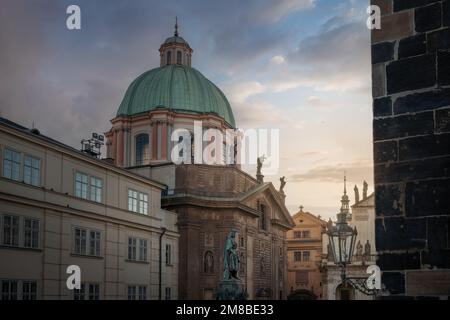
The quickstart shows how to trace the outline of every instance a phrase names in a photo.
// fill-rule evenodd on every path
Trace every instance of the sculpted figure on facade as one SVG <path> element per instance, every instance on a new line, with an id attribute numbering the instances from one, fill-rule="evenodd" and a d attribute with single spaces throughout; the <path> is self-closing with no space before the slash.
<path id="1" fill-rule="evenodd" d="M 224 270 L 223 279 L 227 280 L 233 278 L 238 279 L 238 274 L 240 265 L 240 261 L 237 249 L 237 244 L 235 239 L 236 235 L 236 231 L 232 230 L 229 234 L 226 241 L 224 251 L 224 263 L 223 268 Z"/>

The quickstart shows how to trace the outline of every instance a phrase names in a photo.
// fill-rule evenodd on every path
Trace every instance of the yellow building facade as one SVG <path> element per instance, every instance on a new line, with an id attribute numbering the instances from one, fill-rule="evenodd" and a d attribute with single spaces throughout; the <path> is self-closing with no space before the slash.
<path id="1" fill-rule="evenodd" d="M 321 216 L 316 216 L 308 212 L 304 212 L 302 206 L 299 211 L 293 217 L 295 225 L 293 229 L 287 232 L 287 274 L 288 282 L 287 287 L 289 291 L 288 299 L 322 299 L 322 284 L 320 268 L 322 251 L 322 234 L 325 230 L 326 222 L 319 218 Z"/>

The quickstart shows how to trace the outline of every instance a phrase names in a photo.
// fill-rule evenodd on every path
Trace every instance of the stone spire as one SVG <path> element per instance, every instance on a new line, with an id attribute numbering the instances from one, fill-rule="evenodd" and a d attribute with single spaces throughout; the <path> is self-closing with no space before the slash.
<path id="1" fill-rule="evenodd" d="M 344 174 L 344 191 L 343 195 L 341 199 L 341 205 L 340 212 L 341 216 L 343 213 L 347 218 L 348 219 L 350 218 L 349 207 L 349 202 L 350 202 L 349 198 L 347 194 L 346 185 L 346 177 Z"/>

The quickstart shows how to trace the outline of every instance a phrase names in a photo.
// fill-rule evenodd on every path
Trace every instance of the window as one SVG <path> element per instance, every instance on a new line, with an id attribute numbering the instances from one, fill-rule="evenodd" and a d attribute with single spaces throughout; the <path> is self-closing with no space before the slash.
<path id="1" fill-rule="evenodd" d="M 128 210 L 130 211 L 137 212 L 138 193 L 139 192 L 129 189 L 128 191 Z"/>
<path id="2" fill-rule="evenodd" d="M 171 51 L 168 51 L 166 57 L 167 58 L 166 63 L 167 65 L 171 64 Z"/>
<path id="3" fill-rule="evenodd" d="M 102 202 L 102 189 L 103 187 L 102 180 L 99 178 L 91 176 L 90 180 L 88 175 L 78 172 L 77 171 L 75 181 L 75 196 L 84 199 L 86 199 L 98 202 Z"/>
<path id="4" fill-rule="evenodd" d="M 306 231 L 302 231 L 302 238 L 310 238 L 310 230 L 304 230 Z"/>
<path id="5" fill-rule="evenodd" d="M 139 193 L 139 213 L 147 215 L 148 213 L 148 195 L 143 193 Z"/>
<path id="6" fill-rule="evenodd" d="M 99 284 L 95 283 L 81 283 L 80 285 L 80 289 L 74 289 L 74 300 L 99 300 L 100 298 L 100 291 Z"/>
<path id="7" fill-rule="evenodd" d="M 74 300 L 85 300 L 85 284 L 83 283 L 80 284 L 80 289 L 74 289 Z"/>
<path id="8" fill-rule="evenodd" d="M 171 289 L 170 287 L 166 287 L 165 290 L 165 300 L 171 300 Z"/>
<path id="9" fill-rule="evenodd" d="M 127 294 L 128 296 L 128 300 L 136 300 L 136 286 L 128 286 Z"/>
<path id="10" fill-rule="evenodd" d="M 86 230 L 77 228 L 75 228 L 74 233 L 74 238 L 75 236 L 74 243 L 74 253 L 79 254 L 85 254 L 86 250 Z"/>
<path id="11" fill-rule="evenodd" d="M 31 248 L 38 248 L 39 244 L 39 221 L 34 219 L 28 218 L 24 218 L 24 247 Z"/>
<path id="12" fill-rule="evenodd" d="M 84 174 L 76 172 L 76 182 L 75 191 L 76 197 L 87 199 L 88 197 L 88 192 L 87 194 L 88 186 L 88 176 Z"/>
<path id="13" fill-rule="evenodd" d="M 1 299 L 4 300 L 17 300 L 18 298 L 17 293 L 18 281 L 4 280 L 2 281 L 1 282 Z"/>
<path id="14" fill-rule="evenodd" d="M 139 292 L 138 300 L 146 300 L 146 286 L 139 286 L 138 289 L 139 289 L 138 294 Z"/>
<path id="15" fill-rule="evenodd" d="M 140 134 L 136 136 L 136 165 L 143 165 L 148 163 L 149 159 L 149 138 L 148 134 Z"/>
<path id="16" fill-rule="evenodd" d="M 19 216 L 5 215 L 3 217 L 3 244 L 6 245 L 15 246 L 19 246 Z"/>
<path id="17" fill-rule="evenodd" d="M 94 231 L 90 231 L 89 234 L 90 234 L 89 239 L 89 255 L 98 256 L 100 256 L 100 251 L 101 239 L 100 232 Z"/>
<path id="18" fill-rule="evenodd" d="M 138 286 L 134 285 L 129 285 L 127 291 L 128 300 L 146 300 L 147 298 L 146 291 L 147 293 L 147 287 L 143 285 Z"/>
<path id="19" fill-rule="evenodd" d="M 295 251 L 294 254 L 294 261 L 296 262 L 300 262 L 301 260 L 301 251 Z"/>
<path id="20" fill-rule="evenodd" d="M 36 282 L 32 281 L 24 281 L 22 285 L 22 299 L 25 300 L 36 300 L 37 292 L 37 286 Z"/>
<path id="21" fill-rule="evenodd" d="M 147 240 L 133 237 L 129 237 L 128 240 L 128 260 L 137 261 L 147 261 Z"/>
<path id="22" fill-rule="evenodd" d="M 143 239 L 139 239 L 139 260 L 143 261 L 147 261 L 147 240 Z"/>
<path id="23" fill-rule="evenodd" d="M 300 231 L 294 231 L 294 238 L 301 238 L 302 236 L 302 232 Z"/>
<path id="24" fill-rule="evenodd" d="M 74 244 L 73 248 L 75 254 L 95 256 L 101 256 L 101 233 L 98 231 L 92 230 L 76 227 L 74 230 Z"/>
<path id="25" fill-rule="evenodd" d="M 98 178 L 94 177 L 91 177 L 90 186 L 90 200 L 101 203 L 102 201 L 102 180 Z"/>
<path id="26" fill-rule="evenodd" d="M 21 153 L 8 149 L 5 149 L 3 163 L 3 177 L 18 181 L 20 180 Z"/>
<path id="27" fill-rule="evenodd" d="M 128 240 L 128 260 L 137 260 L 136 257 L 136 247 L 137 239 L 135 238 L 129 237 Z"/>
<path id="28" fill-rule="evenodd" d="M 25 155 L 24 166 L 24 182 L 35 186 L 39 186 L 40 184 L 40 169 L 41 163 L 40 159 L 33 157 L 29 155 Z"/>
<path id="29" fill-rule="evenodd" d="M 181 51 L 177 51 L 177 64 L 182 64 L 182 55 Z"/>
<path id="30" fill-rule="evenodd" d="M 136 212 L 142 214 L 148 215 L 148 194 L 139 192 L 131 189 L 129 189 L 128 192 L 128 210 L 134 212 Z"/>
<path id="31" fill-rule="evenodd" d="M 100 295 L 99 292 L 99 284 L 89 284 L 89 300 L 99 300 Z"/>
<path id="32" fill-rule="evenodd" d="M 308 251 L 303 251 L 303 261 L 305 262 L 309 262 L 310 260 L 310 252 Z"/>
<path id="33" fill-rule="evenodd" d="M 170 265 L 172 264 L 171 257 L 171 246 L 170 244 L 166 244 L 166 251 L 165 255 L 166 261 L 166 265 Z"/>

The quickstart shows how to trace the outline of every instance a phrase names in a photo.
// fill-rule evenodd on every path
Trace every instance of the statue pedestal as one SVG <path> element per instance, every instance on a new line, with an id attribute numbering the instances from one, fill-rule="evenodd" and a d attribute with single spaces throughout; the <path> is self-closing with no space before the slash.
<path id="1" fill-rule="evenodd" d="M 245 292 L 243 284 L 241 280 L 232 278 L 227 280 L 221 280 L 218 287 L 217 291 L 216 300 L 247 300 L 247 293 Z"/>

